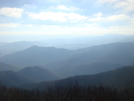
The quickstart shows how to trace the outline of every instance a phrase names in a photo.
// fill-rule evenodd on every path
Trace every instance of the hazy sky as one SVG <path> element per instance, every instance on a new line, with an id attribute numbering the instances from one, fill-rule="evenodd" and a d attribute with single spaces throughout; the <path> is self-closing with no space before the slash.
<path id="1" fill-rule="evenodd" d="M 59 35 L 64 34 L 79 35 L 99 35 L 112 33 L 125 34 L 134 34 L 134 0 L 0 0 L 0 35 L 10 35 L 15 34 L 20 35 L 24 34 L 47 35 Z"/>

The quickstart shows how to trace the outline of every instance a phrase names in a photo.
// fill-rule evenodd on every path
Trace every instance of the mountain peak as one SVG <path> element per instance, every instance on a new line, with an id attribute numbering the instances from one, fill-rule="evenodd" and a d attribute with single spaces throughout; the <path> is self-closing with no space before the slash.
<path id="1" fill-rule="evenodd" d="M 17 71 L 21 74 L 34 79 L 40 82 L 41 81 L 51 80 L 59 78 L 56 74 L 48 70 L 49 69 L 42 68 L 39 66 L 36 66 L 32 67 L 26 67 L 22 69 L 19 71 Z"/>

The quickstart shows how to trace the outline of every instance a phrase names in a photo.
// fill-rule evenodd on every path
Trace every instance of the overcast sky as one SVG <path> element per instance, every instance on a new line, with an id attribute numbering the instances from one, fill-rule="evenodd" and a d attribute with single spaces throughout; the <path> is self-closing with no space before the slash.
<path id="1" fill-rule="evenodd" d="M 0 35 L 22 35 L 26 34 L 45 35 L 62 35 L 66 34 L 73 35 L 100 35 L 112 33 L 125 34 L 134 34 L 134 0 L 0 0 Z"/>

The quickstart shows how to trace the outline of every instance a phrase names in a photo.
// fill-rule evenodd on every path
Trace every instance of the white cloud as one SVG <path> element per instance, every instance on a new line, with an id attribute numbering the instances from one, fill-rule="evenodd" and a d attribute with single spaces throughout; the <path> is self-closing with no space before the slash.
<path id="1" fill-rule="evenodd" d="M 1 25 L 0 23 L 0 27 L 17 27 L 21 25 L 18 23 L 2 23 Z"/>
<path id="2" fill-rule="evenodd" d="M 123 14 L 118 14 L 120 15 L 114 15 L 104 18 L 104 20 L 108 21 L 112 21 L 125 20 L 129 20 L 131 18 L 127 15 Z"/>
<path id="3" fill-rule="evenodd" d="M 29 17 L 33 18 L 34 19 L 46 20 L 57 21 L 61 22 L 74 21 L 78 21 L 87 19 L 87 17 L 82 15 L 80 15 L 76 13 L 70 13 L 56 12 L 52 12 L 48 11 L 50 12 L 43 12 L 36 14 L 38 13 L 29 12 L 27 13 Z"/>
<path id="4" fill-rule="evenodd" d="M 52 2 L 61 1 L 59 0 L 48 0 L 46 1 Z"/>
<path id="5" fill-rule="evenodd" d="M 43 28 L 51 28 L 56 29 L 64 27 L 62 26 L 50 25 L 39 25 Z"/>
<path id="6" fill-rule="evenodd" d="M 117 9 L 119 9 L 126 13 L 133 11 L 134 11 L 134 0 L 98 0 L 97 3 L 103 3 L 101 4 L 105 3 L 114 4 L 112 6 Z"/>
<path id="7" fill-rule="evenodd" d="M 52 3 L 65 3 L 70 1 L 72 0 L 38 0 L 43 2 L 46 1 Z"/>
<path id="8" fill-rule="evenodd" d="M 27 24 L 23 26 L 29 27 L 32 27 L 36 25 L 31 24 Z"/>
<path id="9" fill-rule="evenodd" d="M 93 14 L 93 16 L 98 17 L 100 17 L 104 15 L 100 12 L 96 14 Z"/>
<path id="10" fill-rule="evenodd" d="M 12 17 L 17 18 L 21 17 L 22 13 L 23 13 L 23 9 L 18 8 L 14 8 L 5 7 L 1 8 L 0 9 L 0 14 L 3 15 Z"/>
<path id="11" fill-rule="evenodd" d="M 99 0 L 96 2 L 101 3 L 113 3 L 121 0 Z"/>
<path id="12" fill-rule="evenodd" d="M 119 20 L 130 20 L 130 16 L 124 14 L 119 14 L 119 15 L 112 15 L 107 17 L 101 17 L 103 15 L 100 13 L 100 14 L 96 14 L 97 15 L 96 18 L 90 18 L 89 21 L 119 21 Z M 95 14 L 94 15 L 95 15 Z"/>
<path id="13" fill-rule="evenodd" d="M 134 0 L 126 0 L 124 1 L 123 1 L 116 3 L 117 4 L 113 7 L 115 8 L 123 10 L 125 12 L 129 12 L 134 11 Z"/>
<path id="14" fill-rule="evenodd" d="M 94 24 L 88 24 L 87 22 L 87 24 L 72 26 L 62 26 L 46 25 L 21 25 L 17 24 L 19 25 L 19 30 L 11 31 L 10 32 L 10 28 L 8 31 L 4 30 L 5 31 L 0 31 L 0 34 L 24 34 L 22 35 L 27 34 L 29 34 L 34 35 L 32 34 L 39 35 L 61 35 L 65 34 L 72 35 L 101 35 L 111 33 L 128 34 L 133 34 L 134 30 L 134 25 L 122 26 L 116 26 L 104 27 L 100 27 L 99 25 L 92 23 Z M 0 26 L 6 26 L 8 25 L 9 28 L 9 25 L 12 25 L 13 27 L 13 24 L 4 24 L 0 24 Z M 26 27 L 29 26 L 28 28 Z M 20 30 L 21 28 L 21 32 Z"/>
<path id="15" fill-rule="evenodd" d="M 72 7 L 68 7 L 64 5 L 59 5 L 56 7 L 54 7 L 55 9 L 64 10 L 74 11 L 79 9 L 80 8 Z"/>

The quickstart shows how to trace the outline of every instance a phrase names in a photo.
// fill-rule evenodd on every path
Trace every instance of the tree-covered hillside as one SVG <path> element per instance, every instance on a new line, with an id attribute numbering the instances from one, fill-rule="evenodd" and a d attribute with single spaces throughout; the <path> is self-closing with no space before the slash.
<path id="1" fill-rule="evenodd" d="M 30 89 L 43 89 L 47 88 L 47 86 L 53 87 L 58 86 L 65 86 L 71 83 L 71 84 L 75 84 L 77 82 L 79 85 L 84 86 L 93 85 L 97 85 L 110 86 L 114 87 L 118 89 L 122 89 L 130 87 L 134 85 L 134 67 L 130 66 L 125 66 L 127 67 L 123 67 L 118 69 L 105 72 L 97 74 L 91 75 L 81 75 L 73 77 L 71 77 L 59 80 L 53 81 L 47 81 L 39 83 L 33 84 L 27 84 L 22 86 L 23 88 Z"/>
<path id="2" fill-rule="evenodd" d="M 117 90 L 111 87 L 95 86 L 90 86 L 84 87 L 80 86 L 77 84 L 72 84 L 61 87 L 63 86 L 59 86 L 52 88 L 49 87 L 45 90 L 40 91 L 38 90 L 26 90 L 18 88 L 7 88 L 3 86 L 0 86 L 0 100 L 3 101 L 134 101 L 134 89 L 128 89 L 120 91 Z"/>

